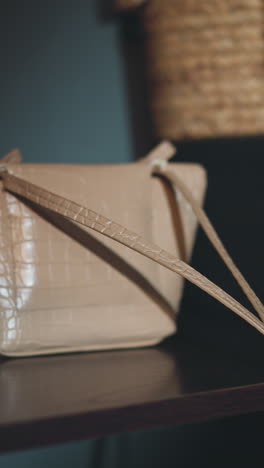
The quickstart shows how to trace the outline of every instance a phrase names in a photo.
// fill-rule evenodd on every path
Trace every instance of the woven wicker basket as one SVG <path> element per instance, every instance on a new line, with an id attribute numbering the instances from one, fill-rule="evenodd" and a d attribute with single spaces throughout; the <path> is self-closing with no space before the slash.
<path id="1" fill-rule="evenodd" d="M 153 115 L 156 136 L 164 138 L 199 138 L 211 136 L 227 136 L 264 133 L 264 83 L 263 79 L 264 61 L 264 0 L 149 0 L 145 2 L 133 0 L 115 0 L 125 4 L 126 8 L 145 3 L 144 8 L 139 9 L 145 33 L 145 43 L 150 94 L 150 104 Z"/>

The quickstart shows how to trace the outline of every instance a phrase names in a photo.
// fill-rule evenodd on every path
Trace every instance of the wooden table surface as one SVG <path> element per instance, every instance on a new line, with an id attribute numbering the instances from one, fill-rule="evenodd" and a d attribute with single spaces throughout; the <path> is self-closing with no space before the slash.
<path id="1" fill-rule="evenodd" d="M 19 359 L 0 359 L 0 451 L 14 450 L 105 435 L 113 433 L 157 426 L 207 420 L 224 416 L 264 410 L 264 369 L 260 362 L 235 356 L 225 356 L 222 352 L 193 344 L 188 344 L 177 338 L 155 348 Z"/>

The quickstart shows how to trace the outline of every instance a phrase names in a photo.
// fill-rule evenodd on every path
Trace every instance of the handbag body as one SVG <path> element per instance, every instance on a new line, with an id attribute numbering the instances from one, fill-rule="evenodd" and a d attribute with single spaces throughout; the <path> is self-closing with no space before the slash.
<path id="1" fill-rule="evenodd" d="M 2 160 L 1 171 L 0 213 L 1 219 L 0 242 L 0 353 L 9 356 L 22 356 L 134 347 L 153 345 L 175 332 L 184 278 L 190 281 L 222 303 L 264 335 L 264 307 L 233 262 L 202 208 L 206 185 L 206 172 L 201 166 L 194 164 L 167 163 L 175 148 L 165 141 L 140 162 L 117 165 L 102 165 L 20 164 L 12 153 Z M 188 264 L 195 237 L 197 220 L 258 313 L 259 319 L 224 291 Z"/>
<path id="2" fill-rule="evenodd" d="M 144 257 L 84 227 L 68 222 L 62 217 L 29 205 L 14 195 L 2 189 L 0 196 L 1 231 L 0 235 L 1 269 L 0 324 L 0 353 L 12 356 L 142 346 L 154 344 L 175 332 L 177 313 L 182 293 L 183 279 Z M 150 241 L 166 248 L 180 257 L 190 258 L 197 224 L 196 218 L 183 199 L 176 201 L 166 183 L 152 176 L 150 164 L 143 161 L 133 163 L 106 165 L 50 164 L 7 164 L 9 173 L 83 205 L 89 206 L 97 212 L 140 233 Z M 171 163 L 171 169 L 181 177 L 195 194 L 198 202 L 202 204 L 206 183 L 205 170 L 198 165 Z"/>

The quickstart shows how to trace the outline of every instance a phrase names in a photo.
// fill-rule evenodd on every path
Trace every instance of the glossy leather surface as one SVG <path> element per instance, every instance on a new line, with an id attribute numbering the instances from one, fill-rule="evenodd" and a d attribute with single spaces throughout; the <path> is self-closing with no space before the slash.
<path id="1" fill-rule="evenodd" d="M 60 217 L 2 191 L 0 196 L 1 234 L 1 267 L 0 352 L 10 355 L 22 355 L 138 346 L 156 343 L 176 330 L 175 313 L 178 309 L 182 291 L 182 278 L 130 250 L 86 228 L 75 225 Z M 141 234 L 147 239 L 186 260 L 190 256 L 197 223 L 195 216 L 187 203 L 180 197 L 176 200 L 167 184 L 152 176 L 149 164 L 132 163 L 134 164 L 101 166 L 13 164 L 9 166 L 9 172 L 30 182 L 90 208 Z M 206 182 L 205 172 L 199 165 L 170 164 L 171 170 L 184 180 L 198 202 L 202 203 Z"/>

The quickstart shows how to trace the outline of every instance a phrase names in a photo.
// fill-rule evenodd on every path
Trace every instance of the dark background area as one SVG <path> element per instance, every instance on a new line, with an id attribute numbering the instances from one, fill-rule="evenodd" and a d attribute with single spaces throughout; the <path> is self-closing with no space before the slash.
<path id="1" fill-rule="evenodd" d="M 1 68 L 0 147 L 2 156 L 15 145 L 21 147 L 25 161 L 60 162 L 124 162 L 143 154 L 155 143 L 148 107 L 141 33 L 135 17 L 115 17 L 106 15 L 102 5 L 94 0 L 58 1 L 39 3 L 31 1 L 15 1 L 1 2 L 0 35 Z M 0 457 L 0 467 L 25 466 L 76 466 L 132 467 L 141 466 L 221 466 L 262 466 L 261 449 L 264 415 L 259 414 L 225 419 L 221 421 L 122 435 L 76 444 Z M 209 182 L 205 209 L 233 258 L 259 296 L 263 299 L 263 212 L 264 190 L 263 183 L 264 163 L 263 155 L 264 137 L 251 137 L 187 142 L 177 142 L 177 160 L 199 162 L 207 168 Z M 239 354 L 242 360 L 253 363 L 264 360 L 263 337 L 224 307 L 189 283 L 186 287 L 179 323 L 179 336 L 197 342 L 197 347 L 210 345 L 224 354 Z M 203 234 L 199 232 L 193 256 L 193 265 L 245 305 L 247 301 Z"/>
<path id="2" fill-rule="evenodd" d="M 208 188 L 205 207 L 210 218 L 236 263 L 259 296 L 263 296 L 263 276 L 262 272 L 263 258 L 263 237 L 264 233 L 263 210 L 264 189 L 263 180 L 263 145 L 264 141 L 262 137 L 240 138 L 178 143 L 179 159 L 185 161 L 189 160 L 199 162 L 206 167 L 208 174 Z M 212 346 L 223 347 L 226 352 L 241 353 L 241 358 L 263 359 L 263 337 L 208 296 L 190 285 L 186 285 L 186 291 L 181 318 L 181 328 L 187 330 L 194 338 L 198 332 L 199 340 L 209 342 Z M 193 258 L 193 265 L 245 305 L 250 308 L 248 301 L 204 235 L 199 232 Z"/>

